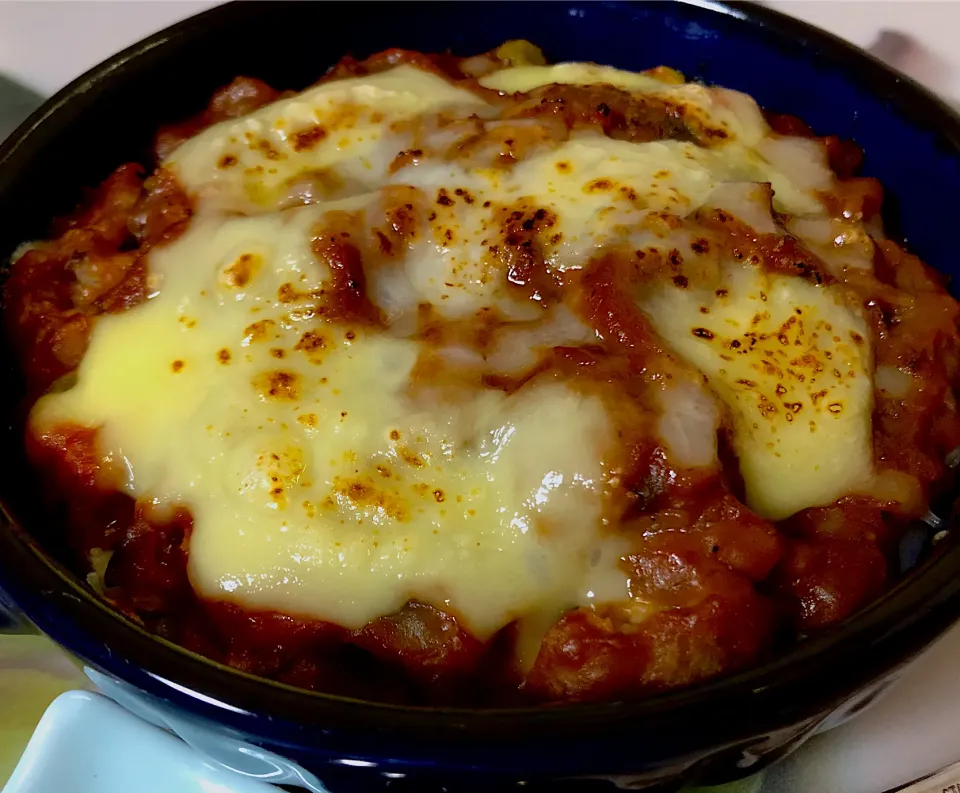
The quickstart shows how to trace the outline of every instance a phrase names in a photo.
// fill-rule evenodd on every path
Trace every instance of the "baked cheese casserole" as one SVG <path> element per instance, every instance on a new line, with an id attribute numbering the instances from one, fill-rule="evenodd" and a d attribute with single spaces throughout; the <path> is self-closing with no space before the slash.
<path id="1" fill-rule="evenodd" d="M 947 457 L 959 445 L 957 306 L 938 275 L 883 234 L 880 184 L 855 175 L 861 154 L 854 145 L 814 133 L 795 118 L 765 113 L 744 93 L 692 83 L 668 67 L 637 74 L 591 63 L 546 64 L 535 46 L 511 41 L 492 53 L 464 59 L 392 50 L 360 62 L 347 57 L 305 92 L 284 94 L 244 77 L 218 92 L 202 115 L 159 131 L 155 168 L 124 164 L 44 241 L 23 245 L 4 289 L 8 334 L 21 355 L 33 402 L 26 433 L 29 454 L 54 497 L 91 587 L 156 634 L 235 668 L 306 688 L 394 702 L 477 706 L 637 696 L 757 663 L 793 639 L 841 621 L 880 595 L 899 571 L 896 551 L 903 532 L 951 482 Z"/>

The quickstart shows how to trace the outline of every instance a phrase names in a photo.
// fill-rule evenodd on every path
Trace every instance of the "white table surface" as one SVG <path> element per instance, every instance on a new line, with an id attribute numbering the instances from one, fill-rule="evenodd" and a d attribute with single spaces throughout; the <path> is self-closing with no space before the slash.
<path id="1" fill-rule="evenodd" d="M 960 668 L 960 630 L 958 626 L 922 658 L 886 697 L 856 720 L 814 740 L 768 774 L 763 790 L 778 793 L 879 793 L 960 760 Z M 22 0 L 0 3 L 0 77 L 7 77 L 41 95 L 49 95 L 106 56 L 167 25 L 214 4 L 211 0 L 67 1 Z M 960 3 L 945 2 L 865 0 L 824 2 L 792 0 L 768 4 L 825 28 L 861 46 L 870 48 L 884 29 L 906 35 L 911 40 L 894 65 L 955 103 L 960 102 L 960 47 L 956 44 L 960 23 Z"/>

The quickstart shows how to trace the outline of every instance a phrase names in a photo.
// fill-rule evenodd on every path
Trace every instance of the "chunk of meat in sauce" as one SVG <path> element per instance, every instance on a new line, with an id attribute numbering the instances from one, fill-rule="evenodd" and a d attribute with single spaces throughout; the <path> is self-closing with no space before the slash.
<path id="1" fill-rule="evenodd" d="M 691 497 L 678 499 L 656 513 L 639 517 L 627 525 L 627 530 L 643 538 L 639 545 L 637 560 L 644 554 L 665 555 L 687 554 L 694 561 L 706 558 L 724 565 L 727 569 L 755 581 L 763 581 L 779 560 L 783 552 L 783 540 L 774 525 L 756 515 L 716 483 L 708 492 L 695 493 Z"/>
<path id="2" fill-rule="evenodd" d="M 212 601 L 202 601 L 199 605 L 216 635 L 220 645 L 226 648 L 224 662 L 233 667 L 254 674 L 273 677 L 293 667 L 300 658 L 319 657 L 342 642 L 347 631 L 331 623 L 292 616 L 275 612 L 251 611 L 231 603 Z"/>
<path id="3" fill-rule="evenodd" d="M 117 484 L 109 481 L 105 476 L 102 456 L 97 446 L 97 429 L 65 424 L 51 427 L 29 427 L 25 438 L 28 457 L 35 466 L 44 471 L 48 478 L 63 495 L 69 498 L 83 495 L 91 491 L 107 491 Z"/>
<path id="4" fill-rule="evenodd" d="M 410 678 L 420 683 L 441 686 L 454 684 L 475 672 L 484 655 L 485 645 L 462 629 L 454 618 L 429 605 L 410 603 L 397 613 L 377 619 L 353 634 L 350 641 L 383 661 L 401 666 Z"/>
<path id="5" fill-rule="evenodd" d="M 808 631 L 823 628 L 843 620 L 883 593 L 887 577 L 887 563 L 879 549 L 873 545 L 862 541 L 843 538 L 818 538 L 814 540 L 788 540 L 785 555 L 774 577 L 784 597 L 788 611 L 797 630 Z"/>
<path id="6" fill-rule="evenodd" d="M 960 418 L 954 385 L 960 374 L 960 342 L 956 330 L 960 315 L 960 307 L 944 288 L 943 277 L 890 241 L 882 241 L 877 246 L 875 269 L 879 281 L 855 282 L 851 286 L 862 293 L 867 314 L 875 329 L 877 366 L 899 371 L 904 385 L 902 392 L 892 393 L 878 390 L 874 418 L 874 446 L 878 463 L 913 475 L 926 487 L 940 480 L 948 473 L 943 459 L 960 444 Z"/>
<path id="7" fill-rule="evenodd" d="M 191 202 L 171 174 L 161 171 L 141 183 L 142 169 L 137 165 L 124 165 L 117 169 L 78 211 L 53 225 L 58 237 L 28 249 L 14 264 L 3 289 L 6 329 L 24 364 L 30 394 L 41 394 L 56 380 L 76 368 L 85 353 L 94 317 L 99 313 L 125 310 L 142 302 L 146 293 L 146 266 L 142 257 L 151 247 L 171 240 L 183 231 L 192 212 Z"/>
<path id="8" fill-rule="evenodd" d="M 668 608 L 649 617 L 637 625 L 584 609 L 579 609 L 566 615 L 547 632 L 534 666 L 527 678 L 525 688 L 532 697 L 549 700 L 594 700 L 637 695 L 695 682 L 755 662 L 773 637 L 775 621 L 772 606 L 748 586 L 726 596 L 711 594 L 693 606 Z"/>
<path id="9" fill-rule="evenodd" d="M 129 496 L 118 491 L 118 483 L 105 468 L 97 444 L 97 430 L 73 425 L 61 425 L 40 431 L 27 430 L 25 441 L 27 454 L 32 463 L 43 475 L 51 503 L 66 502 L 69 530 L 67 538 L 85 568 L 92 549 L 111 550 L 120 535 L 134 519 L 135 503 Z"/>
<path id="10" fill-rule="evenodd" d="M 88 199 L 87 203 L 70 216 L 54 224 L 54 230 L 59 236 L 27 250 L 14 265 L 4 287 L 4 302 L 7 330 L 24 362 L 31 393 L 45 390 L 55 380 L 75 368 L 85 352 L 91 327 L 88 313 L 96 313 L 90 307 L 99 297 L 120 283 L 136 258 L 135 254 L 121 252 L 120 248 L 131 239 L 127 221 L 140 196 L 140 167 L 135 165 L 120 166 Z"/>
<path id="11" fill-rule="evenodd" d="M 170 613 L 175 612 L 192 599 L 187 572 L 188 545 L 193 523 L 192 517 L 187 510 L 180 510 L 169 520 L 161 523 L 149 520 L 140 511 L 113 548 L 114 553 L 108 565 L 104 584 L 115 596 L 116 602 L 123 608 L 137 614 Z"/>
<path id="12" fill-rule="evenodd" d="M 851 496 L 839 500 L 832 505 L 803 510 L 782 523 L 781 529 L 792 536 L 811 539 L 825 538 L 846 539 L 875 545 L 886 553 L 892 553 L 895 549 L 897 530 L 895 515 L 896 504 L 879 502 L 869 497 Z"/>
<path id="13" fill-rule="evenodd" d="M 526 685 L 530 691 L 550 699 L 592 699 L 627 693 L 638 693 L 689 683 L 754 662 L 773 639 L 776 621 L 774 606 L 756 591 L 750 579 L 719 560 L 715 546 L 706 547 L 703 526 L 701 531 L 667 530 L 641 538 L 640 547 L 626 557 L 634 608 L 613 606 L 593 612 L 582 608 L 570 613 L 548 631 Z M 779 540 L 773 553 L 760 554 L 763 566 L 774 564 L 779 555 Z M 704 526 L 723 514 L 723 509 L 708 511 Z M 744 565 L 760 576 L 764 572 L 759 564 Z M 727 517 L 736 509 L 728 502 Z M 634 609 L 641 615 L 639 621 L 632 616 Z"/>
<path id="14" fill-rule="evenodd" d="M 901 532 L 897 517 L 892 512 L 897 506 L 858 496 L 845 498 L 830 506 L 804 510 L 780 525 L 788 537 L 784 555 L 772 578 L 788 613 L 799 630 L 808 631 L 828 626 L 848 617 L 882 593 L 887 581 L 889 561 L 896 558 L 897 542 Z"/>
<path id="15" fill-rule="evenodd" d="M 24 366 L 28 394 L 38 396 L 50 388 L 56 381 L 76 368 L 80 363 L 87 348 L 91 330 L 90 318 L 79 312 L 68 309 L 59 313 L 38 311 L 11 334 L 16 341 L 20 359 Z M 15 288 L 8 286 L 8 306 L 15 306 L 17 297 Z M 51 272 L 45 267 L 32 268 L 32 277 L 42 278 L 45 272 Z M 55 288 L 54 280 L 59 269 L 54 267 L 50 285 Z M 35 304 L 24 313 L 34 311 Z"/>
<path id="16" fill-rule="evenodd" d="M 98 188 L 90 193 L 77 211 L 55 222 L 52 227 L 52 233 L 61 249 L 73 253 L 88 253 L 98 248 L 114 250 L 123 245 L 129 238 L 127 221 L 141 194 L 143 168 L 137 164 L 125 164 L 116 169 Z"/>
<path id="17" fill-rule="evenodd" d="M 152 247 L 174 239 L 184 230 L 193 213 L 192 201 L 179 184 L 172 172 L 162 167 L 144 181 L 143 194 L 128 222 L 129 227 L 143 246 Z"/>

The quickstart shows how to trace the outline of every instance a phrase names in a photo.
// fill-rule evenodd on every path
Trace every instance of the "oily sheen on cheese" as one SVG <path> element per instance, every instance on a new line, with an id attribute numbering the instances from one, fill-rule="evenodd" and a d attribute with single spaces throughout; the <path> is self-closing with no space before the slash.
<path id="1" fill-rule="evenodd" d="M 180 238 L 149 253 L 150 297 L 142 306 L 99 318 L 72 387 L 40 399 L 30 420 L 38 430 L 66 422 L 99 429 L 100 451 L 123 475 L 125 491 L 161 514 L 183 504 L 194 517 L 188 552 L 191 584 L 204 597 L 329 621 L 354 630 L 415 600 L 445 610 L 481 639 L 518 620 L 547 626 L 569 607 L 629 600 L 623 543 L 610 532 L 625 507 L 611 496 L 623 475 L 624 455 L 609 392 L 557 375 L 532 376 L 552 349 L 586 348 L 599 340 L 580 308 L 553 297 L 550 284 L 570 284 L 607 252 L 626 262 L 655 255 L 678 269 L 629 295 L 670 351 L 673 370 L 649 378 L 648 425 L 674 466 L 693 470 L 715 470 L 718 428 L 728 421 L 751 509 L 774 520 L 869 489 L 875 475 L 871 444 L 872 351 L 864 318 L 833 289 L 715 254 L 696 220 L 699 210 L 724 209 L 758 233 L 778 232 L 771 209 L 816 224 L 825 214 L 817 193 L 832 179 L 821 150 L 771 135 L 754 103 L 742 95 L 584 64 L 504 69 L 480 80 L 484 90 L 470 90 L 407 63 L 376 74 L 331 81 L 204 131 L 182 144 L 163 165 L 196 202 L 196 213 Z M 500 117 L 502 97 L 556 83 L 612 86 L 677 101 L 725 133 L 715 146 L 684 140 L 618 141 L 586 126 L 557 134 L 540 118 Z M 363 288 L 378 321 L 337 314 L 329 302 L 336 289 L 360 289 L 354 273 L 343 288 L 340 261 L 317 252 L 348 243 L 363 262 Z M 524 239 L 544 262 L 546 288 L 523 270 Z M 504 251 L 517 249 L 520 258 L 505 267 Z M 714 279 L 704 292 L 696 267 Z"/>

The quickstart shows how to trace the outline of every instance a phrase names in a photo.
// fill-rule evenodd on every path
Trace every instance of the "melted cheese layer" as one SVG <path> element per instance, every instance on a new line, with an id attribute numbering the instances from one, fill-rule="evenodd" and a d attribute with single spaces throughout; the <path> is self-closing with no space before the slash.
<path id="1" fill-rule="evenodd" d="M 589 64 L 509 69 L 483 79 L 488 88 L 510 93 L 555 82 L 606 83 L 696 106 L 730 136 L 710 149 L 675 140 L 631 144 L 582 129 L 555 135 L 537 120 L 497 120 L 497 103 L 410 66 L 325 84 L 207 130 L 181 146 L 165 164 L 197 200 L 197 212 L 184 236 L 149 255 L 153 297 L 134 310 L 99 318 L 73 389 L 43 397 L 31 418 L 37 431 L 64 422 L 99 428 L 103 458 L 123 463 L 128 493 L 159 508 L 185 504 L 194 516 L 189 559 L 190 580 L 201 595 L 358 627 L 415 599 L 445 609 L 481 638 L 518 619 L 545 626 L 570 605 L 628 599 L 619 538 L 609 536 L 608 479 L 619 450 L 614 415 L 601 397 L 559 379 L 541 378 L 512 393 L 482 386 L 481 374 L 522 374 L 545 348 L 594 342 L 597 335 L 563 305 L 545 308 L 520 289 L 503 253 L 527 233 L 551 278 L 571 274 L 608 249 L 691 253 L 703 231 L 691 219 L 702 206 L 726 208 L 765 234 L 778 231 L 756 182 L 772 183 L 774 207 L 797 215 L 822 216 L 823 152 L 773 139 L 753 102 L 734 92 L 670 84 Z M 733 435 L 752 508 L 775 519 L 860 488 L 872 476 L 870 347 L 863 321 L 829 289 L 722 261 L 725 296 L 661 284 L 647 287 L 638 299 L 662 335 L 690 367 L 705 373 L 664 394 L 651 422 L 667 455 L 678 466 L 714 468 L 722 401 L 734 418 Z M 311 247 L 316 234 L 344 234 L 333 218 L 350 217 L 351 239 L 363 258 L 368 295 L 387 320 L 384 329 L 331 320 L 322 313 L 335 276 Z M 469 323 L 489 310 L 506 326 L 489 349 L 451 343 L 438 350 L 412 331 L 424 306 L 447 323 Z M 454 389 L 421 388 L 422 364 L 428 358 L 459 383 Z"/>
<path id="2" fill-rule="evenodd" d="M 212 209 L 247 212 L 271 208 L 288 197 L 299 178 L 312 177 L 313 198 L 325 200 L 365 192 L 380 186 L 393 157 L 410 141 L 419 115 L 443 110 L 462 116 L 491 110 L 477 94 L 455 86 L 443 78 L 406 64 L 374 75 L 327 82 L 241 118 L 216 124 L 182 144 L 165 162 L 186 190 L 193 192 Z"/>
<path id="3" fill-rule="evenodd" d="M 610 575 L 614 591 L 625 596 L 625 581 L 612 558 L 605 573 L 590 563 L 598 544 L 604 455 L 614 444 L 606 414 L 598 400 L 550 383 L 510 395 L 487 389 L 466 403 L 419 403 L 407 393 L 419 343 L 353 328 L 318 325 L 302 302 L 295 311 L 275 297 L 285 283 L 295 282 L 302 291 L 321 290 L 329 275 L 309 250 L 309 229 L 319 213 L 313 206 L 279 216 L 195 222 L 178 243 L 151 255 L 151 272 L 160 282 L 158 295 L 143 307 L 101 319 L 73 389 L 41 399 L 32 418 L 38 427 L 68 421 L 100 428 L 104 453 L 124 463 L 130 495 L 154 499 L 158 506 L 189 505 L 194 517 L 189 560 L 189 577 L 202 595 L 239 601 L 250 607 L 305 614 L 355 629 L 415 598 L 451 610 L 476 635 L 484 637 L 523 614 L 557 611 L 592 598 Z M 244 256 L 256 260 L 254 277 L 241 288 L 227 275 Z"/>

